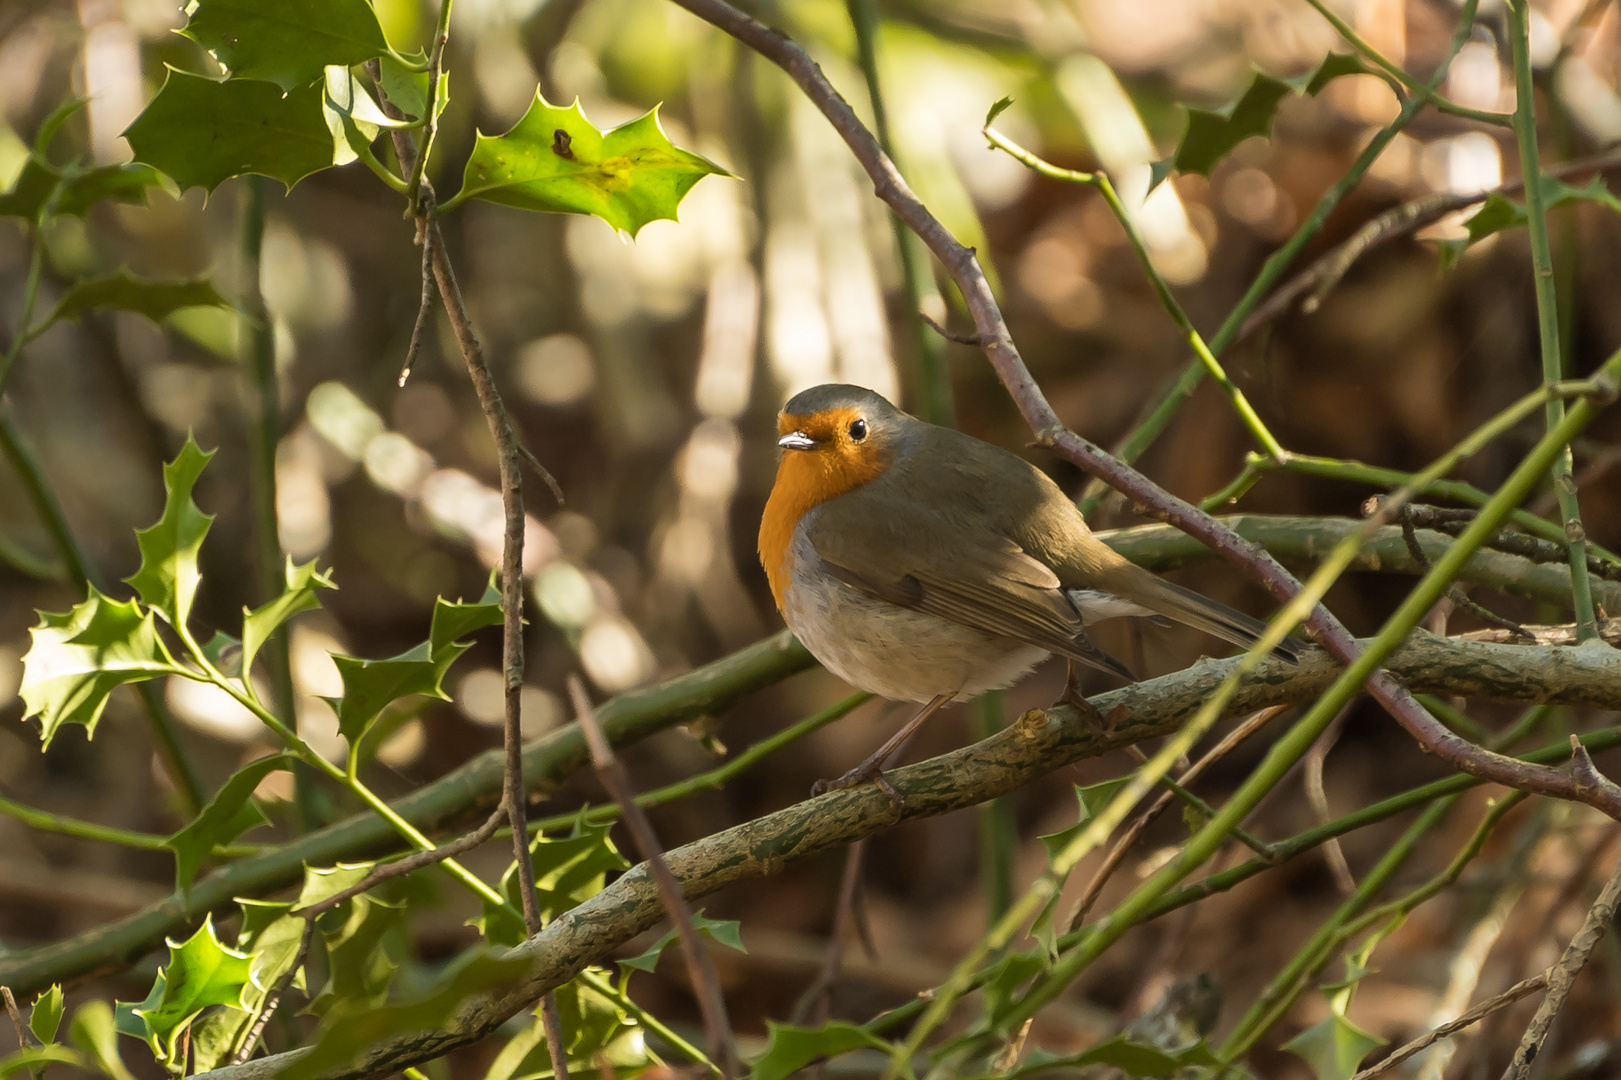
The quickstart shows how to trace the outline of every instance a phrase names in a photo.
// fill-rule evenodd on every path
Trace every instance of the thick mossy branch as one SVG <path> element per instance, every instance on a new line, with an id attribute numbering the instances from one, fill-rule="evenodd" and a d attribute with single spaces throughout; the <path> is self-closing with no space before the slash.
<path id="1" fill-rule="evenodd" d="M 905 820 L 953 812 L 1008 793 L 1069 764 L 1175 730 L 1219 685 L 1236 660 L 1206 660 L 1179 672 L 1097 696 L 1091 703 L 1114 723 L 1105 732 L 1071 706 L 1032 711 L 995 737 L 886 775 L 905 798 Z M 532 962 L 524 980 L 505 991 L 468 998 L 442 1028 L 379 1044 L 350 1068 L 330 1075 L 345 1080 L 382 1075 L 431 1059 L 492 1032 L 507 1019 L 664 917 L 656 888 L 644 864 L 633 868 L 598 895 L 560 917 L 515 951 Z M 1388 669 L 1412 690 L 1471 698 L 1614 707 L 1621 698 L 1621 653 L 1600 643 L 1559 649 L 1462 641 L 1419 632 L 1392 656 Z M 813 798 L 671 851 L 665 858 L 689 899 L 700 898 L 734 882 L 765 877 L 793 861 L 858 840 L 897 824 L 889 799 L 873 785 Z M 1323 693 L 1341 672 L 1339 666 L 1321 650 L 1312 650 L 1299 666 L 1268 659 L 1232 699 L 1227 712 L 1241 714 L 1275 705 L 1309 701 Z M 205 1074 L 213 1080 L 271 1080 L 300 1050 Z"/>

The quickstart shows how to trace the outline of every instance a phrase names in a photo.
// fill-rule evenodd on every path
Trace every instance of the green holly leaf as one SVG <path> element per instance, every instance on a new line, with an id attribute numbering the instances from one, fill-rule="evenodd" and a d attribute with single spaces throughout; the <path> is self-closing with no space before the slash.
<path id="1" fill-rule="evenodd" d="M 426 70 L 414 70 L 393 55 L 383 55 L 379 61 L 379 73 L 382 91 L 390 102 L 411 120 L 419 119 L 426 113 L 429 87 Z M 436 115 L 442 114 L 449 101 L 449 72 L 441 72 L 441 90 L 436 103 Z M 426 53 L 419 52 L 402 58 L 415 65 L 427 63 Z"/>
<path id="2" fill-rule="evenodd" d="M 1465 250 L 1486 237 L 1508 229 L 1525 225 L 1528 213 L 1523 205 L 1494 192 L 1486 198 L 1477 211 L 1464 223 L 1467 234 L 1464 238 L 1441 241 L 1439 245 L 1440 268 L 1443 272 L 1452 268 Z M 1553 177 L 1543 176 L 1540 181 L 1545 208 L 1549 210 L 1576 202 L 1594 202 L 1621 213 L 1621 200 L 1609 191 L 1602 178 L 1595 176 L 1583 187 L 1575 187 Z"/>
<path id="3" fill-rule="evenodd" d="M 404 927 L 404 906 L 368 892 L 353 897 L 316 920 L 327 955 L 328 983 L 310 1004 L 310 1011 L 321 1016 L 340 1006 L 346 1010 L 383 1005 L 406 946 L 402 938 Z M 345 864 L 326 870 L 310 869 L 299 905 L 310 905 L 361 882 L 376 864 Z"/>
<path id="4" fill-rule="evenodd" d="M 342 165 L 354 160 L 366 151 L 382 129 L 406 127 L 411 121 L 393 119 L 386 115 L 367 90 L 347 67 L 334 66 L 326 68 L 325 87 L 322 102 L 324 120 L 337 148 L 335 164 Z"/>
<path id="5" fill-rule="evenodd" d="M 595 1075 L 599 1061 L 606 1061 L 616 1075 L 634 1076 L 652 1062 L 640 1027 L 617 1002 L 578 978 L 555 990 L 564 1051 L 571 1075 Z M 483 1080 L 541 1080 L 554 1074 L 538 1006 L 529 1025 L 505 1044 L 486 1073 Z"/>
<path id="6" fill-rule="evenodd" d="M 430 631 L 430 648 L 436 654 L 449 646 L 458 643 L 481 628 L 502 623 L 503 617 L 500 592 L 492 579 L 480 600 L 472 603 L 447 601 L 442 598 L 436 600 Z"/>
<path id="7" fill-rule="evenodd" d="M 250 1011 L 232 1006 L 224 1006 L 210 1011 L 195 1021 L 190 1028 L 191 1075 L 199 1075 L 229 1062 L 236 1043 L 253 1021 L 254 1014 Z"/>
<path id="8" fill-rule="evenodd" d="M 348 1064 L 377 1043 L 403 1034 L 442 1029 L 446 1017 L 465 1002 L 468 997 L 511 984 L 529 966 L 524 959 L 506 956 L 494 950 L 480 949 L 465 953 L 429 992 L 414 999 L 377 1008 L 366 1006 L 347 1007 L 341 1002 L 327 1015 L 319 1034 L 307 1053 L 281 1069 L 277 1080 L 309 1080 Z"/>
<path id="9" fill-rule="evenodd" d="M 93 1067 L 114 1080 L 134 1080 L 122 1061 L 117 1042 L 117 1033 L 113 1009 L 105 1000 L 93 999 L 80 1006 L 75 1012 L 69 1027 L 69 1042 L 83 1053 Z"/>
<path id="10" fill-rule="evenodd" d="M 154 281 L 141 278 L 124 269 L 110 276 L 79 281 L 69 287 L 48 317 L 49 322 L 77 317 L 87 310 L 105 308 L 133 311 L 158 324 L 180 309 L 203 306 L 228 308 L 232 305 L 207 278 L 173 281 Z"/>
<path id="11" fill-rule="evenodd" d="M 830 1058 L 861 1048 L 874 1048 L 889 1054 L 895 1048 L 857 1025 L 843 1021 L 831 1021 L 817 1028 L 800 1027 L 780 1024 L 768 1019 L 768 1042 L 765 1050 L 751 1061 L 751 1080 L 784 1080 L 795 1072 L 813 1062 Z"/>
<path id="12" fill-rule="evenodd" d="M 740 923 L 735 920 L 715 920 L 706 918 L 700 910 L 693 913 L 692 918 L 695 930 L 701 935 L 739 952 L 748 953 L 740 938 Z M 663 952 L 678 939 L 678 932 L 672 928 L 648 949 L 637 956 L 617 961 L 622 968 L 653 972 Z"/>
<path id="13" fill-rule="evenodd" d="M 84 1063 L 80 1055 L 74 1051 L 63 1046 L 52 1044 L 48 1045 L 24 1047 L 0 1059 L 0 1080 L 19 1073 L 35 1074 L 47 1065 L 57 1063 L 83 1067 Z"/>
<path id="14" fill-rule="evenodd" d="M 149 166 L 142 164 L 86 167 L 80 166 L 56 167 L 37 154 L 29 156 L 10 191 L 0 195 L 0 216 L 12 216 L 33 220 L 54 196 L 53 213 L 82 217 L 94 204 L 104 199 L 142 205 L 146 204 L 148 188 L 162 185 L 161 173 Z"/>
<path id="15" fill-rule="evenodd" d="M 209 662 L 223 674 L 229 677 L 239 677 L 242 670 L 241 641 L 217 629 L 212 638 L 202 645 L 202 653 Z"/>
<path id="16" fill-rule="evenodd" d="M 230 843 L 243 833 L 268 822 L 252 794 L 260 782 L 272 771 L 290 770 L 295 759 L 290 754 L 274 754 L 256 759 L 237 771 L 226 781 L 214 798 L 191 823 L 168 838 L 164 844 L 175 853 L 176 871 L 176 887 L 189 901 L 189 890 L 203 861 L 217 845 Z"/>
<path id="17" fill-rule="evenodd" d="M 531 843 L 529 848 L 541 918 L 546 922 L 602 890 L 608 872 L 625 870 L 630 866 L 609 838 L 612 822 L 592 823 L 577 819 L 570 837 L 553 839 L 540 834 Z M 498 886 L 508 903 L 502 906 L 485 900 L 483 918 L 474 921 L 487 940 L 495 945 L 516 945 L 528 937 L 526 925 L 516 913 L 523 909 L 515 863 L 509 865 Z"/>
<path id="18" fill-rule="evenodd" d="M 1301 1033 L 1284 1045 L 1283 1049 L 1304 1058 L 1309 1064 L 1318 1080 L 1347 1080 L 1357 1072 L 1359 1063 L 1371 1051 L 1382 1045 L 1384 1041 L 1362 1030 L 1341 1014 L 1333 1013 L 1326 1019 Z"/>
<path id="19" fill-rule="evenodd" d="M 296 957 L 306 923 L 303 918 L 287 914 L 295 907 L 295 903 L 263 901 L 247 898 L 235 898 L 243 914 L 236 944 L 237 950 L 251 957 L 250 979 L 253 989 L 244 994 L 245 1003 L 254 1004 L 286 974 Z M 294 977 L 292 985 L 304 989 L 304 976 L 301 969 Z"/>
<path id="20" fill-rule="evenodd" d="M 177 1041 L 204 1008 L 215 1005 L 240 1006 L 244 987 L 248 984 L 251 966 L 251 958 L 223 946 L 216 938 L 210 915 L 195 934 L 183 944 L 169 940 L 170 959 L 146 1000 L 130 1009 L 128 1013 L 144 1027 L 144 1037 L 161 1063 L 177 1062 Z"/>
<path id="21" fill-rule="evenodd" d="M 634 237 L 642 226 L 659 219 L 675 220 L 680 199 L 705 175 L 732 175 L 711 161 L 673 145 L 660 128 L 656 109 L 604 134 L 588 122 L 577 101 L 568 108 L 550 105 L 537 91 L 535 102 L 512 129 L 498 137 L 479 134 L 465 170 L 462 189 L 446 207 L 471 197 L 528 210 L 592 214 Z"/>
<path id="22" fill-rule="evenodd" d="M 332 659 L 342 678 L 344 694 L 333 703 L 339 719 L 339 731 L 354 746 L 387 706 L 401 698 L 422 695 L 449 700 L 441 684 L 448 667 L 467 649 L 465 645 L 455 646 L 433 653 L 428 642 L 392 658 L 373 660 L 334 655 Z"/>
<path id="23" fill-rule="evenodd" d="M 124 133 L 138 161 L 155 167 L 175 180 L 183 189 L 198 185 L 210 191 L 232 176 L 253 172 L 280 180 L 290 190 L 300 179 L 337 163 L 337 149 L 322 112 L 323 88 L 315 84 L 285 93 L 273 83 L 243 78 L 220 82 L 170 68 L 164 86 Z"/>
<path id="24" fill-rule="evenodd" d="M 163 467 L 166 501 L 162 516 L 153 526 L 136 532 L 143 562 L 137 572 L 124 580 L 135 588 L 144 602 L 178 628 L 186 625 L 201 577 L 198 565 L 198 552 L 214 517 L 201 512 L 191 497 L 194 485 L 215 451 L 203 452 L 190 434 L 176 459 Z"/>
<path id="25" fill-rule="evenodd" d="M 1074 791 L 1078 801 L 1078 819 L 1076 824 L 1065 829 L 1038 837 L 1046 848 L 1050 860 L 1056 858 L 1086 826 L 1133 778 L 1131 774 L 1087 786 L 1075 785 Z"/>
<path id="26" fill-rule="evenodd" d="M 60 984 L 53 984 L 50 988 L 39 996 L 32 1005 L 29 1018 L 29 1029 L 40 1042 L 47 1044 L 55 1042 L 64 1010 L 63 995 Z"/>
<path id="27" fill-rule="evenodd" d="M 984 121 L 982 127 L 990 127 L 1000 115 L 1013 105 L 1014 99 L 1010 96 L 1004 96 L 992 104 L 988 111 Z"/>
<path id="28" fill-rule="evenodd" d="M 387 53 L 389 48 L 375 13 L 364 0 L 197 0 L 181 33 L 204 47 L 236 79 L 265 80 L 289 91 L 317 80 L 327 65 L 353 66 Z"/>
<path id="29" fill-rule="evenodd" d="M 1118 1035 L 1097 1044 L 1082 1053 L 1061 1056 L 1036 1050 L 1027 1054 L 1021 1062 L 1021 1071 L 1070 1071 L 1100 1065 L 1114 1066 L 1130 1077 L 1174 1077 L 1186 1068 L 1208 1068 L 1220 1065 L 1219 1061 L 1202 1041 L 1180 1050 L 1172 1052 L 1133 1039 L 1126 1035 Z"/>
<path id="30" fill-rule="evenodd" d="M 284 573 L 285 587 L 281 595 L 252 611 L 244 610 L 241 667 L 244 672 L 250 672 L 253 661 L 262 647 L 282 624 L 299 613 L 319 607 L 320 603 L 316 590 L 320 588 L 336 588 L 329 575 L 318 570 L 314 560 L 298 566 L 288 557 Z"/>
<path id="31" fill-rule="evenodd" d="M 1205 175 L 1241 142 L 1252 136 L 1268 136 L 1278 106 L 1286 96 L 1295 95 L 1315 96 L 1334 79 L 1349 74 L 1366 74 L 1372 72 L 1354 55 L 1330 54 L 1313 71 L 1292 79 L 1282 79 L 1257 71 L 1248 87 L 1237 99 L 1217 111 L 1189 107 L 1187 128 L 1170 160 L 1173 170 Z M 1155 168 L 1155 184 L 1170 172 L 1171 168 Z"/>
<path id="32" fill-rule="evenodd" d="M 118 686 L 178 670 L 157 635 L 153 617 L 133 601 L 115 602 L 91 587 L 89 598 L 66 613 L 40 613 L 41 623 L 31 630 L 31 646 L 24 658 L 24 671 L 20 691 L 25 704 L 24 718 L 38 716 L 42 723 L 42 746 L 48 746 L 63 723 L 82 723 L 92 737 L 109 695 Z"/>

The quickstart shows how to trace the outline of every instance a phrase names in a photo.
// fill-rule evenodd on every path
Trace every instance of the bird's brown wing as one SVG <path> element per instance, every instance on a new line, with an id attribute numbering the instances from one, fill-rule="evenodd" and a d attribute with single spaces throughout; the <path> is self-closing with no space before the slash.
<path id="1" fill-rule="evenodd" d="M 1011 541 L 961 523 L 942 520 L 936 512 L 907 502 L 885 502 L 860 490 L 823 503 L 808 536 L 830 575 L 869 596 L 998 636 L 1012 638 L 1129 680 L 1136 679 L 1128 668 L 1096 647 L 1086 636 L 1080 614 L 1062 591 L 1058 575 Z"/>

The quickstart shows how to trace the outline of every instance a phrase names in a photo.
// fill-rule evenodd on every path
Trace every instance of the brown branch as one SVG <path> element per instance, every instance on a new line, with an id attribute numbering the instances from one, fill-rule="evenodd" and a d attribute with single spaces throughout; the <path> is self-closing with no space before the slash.
<path id="1" fill-rule="evenodd" d="M 738 1076 L 740 1063 L 725 1004 L 713 963 L 694 925 L 691 909 L 665 859 L 662 847 L 648 817 L 634 796 L 627 774 L 599 729 L 591 703 L 578 677 L 570 676 L 567 684 L 578 722 L 584 733 L 598 778 L 621 809 L 621 819 L 631 832 L 655 882 L 658 894 L 682 945 L 690 979 L 700 1007 L 706 1031 L 710 1059 L 718 1064 L 723 1080 Z"/>
<path id="2" fill-rule="evenodd" d="M 423 175 L 419 189 L 411 193 L 418 238 L 432 266 L 433 275 L 497 450 L 504 516 L 501 582 L 503 621 L 503 648 L 505 780 L 502 799 L 510 822 L 524 918 L 530 936 L 540 931 L 541 919 L 528 848 L 526 791 L 523 784 L 520 708 L 525 662 L 523 635 L 523 551 L 526 519 L 523 501 L 520 442 L 464 302 L 435 214 L 434 186 Z M 401 168 L 416 176 L 417 148 L 407 131 L 397 128 L 390 133 Z M 383 91 L 376 60 L 367 63 L 383 109 L 392 117 L 402 116 Z M 445 42 L 442 34 L 435 40 L 435 57 L 441 53 Z M 430 139 L 435 117 L 427 117 Z"/>
<path id="3" fill-rule="evenodd" d="M 11 989 L 7 986 L 0 986 L 0 998 L 3 998 L 5 1008 L 10 1017 L 17 1034 L 19 1049 L 39 1044 L 39 1040 L 35 1037 L 23 1018 Z"/>
<path id="4" fill-rule="evenodd" d="M 1326 758 L 1340 737 L 1347 719 L 1356 703 L 1354 699 L 1342 707 L 1322 736 L 1315 741 L 1305 757 L 1303 771 L 1308 800 L 1318 819 L 1318 824 L 1325 825 L 1333 820 L 1324 784 L 1323 775 Z M 1337 837 L 1331 838 L 1323 846 L 1324 857 L 1340 891 L 1346 895 L 1355 893 L 1356 882 Z"/>
<path id="5" fill-rule="evenodd" d="M 1473 1025 L 1488 1016 L 1545 987 L 1548 982 L 1548 972 L 1521 981 L 1502 993 L 1480 1003 L 1454 1019 L 1405 1044 L 1377 1063 L 1355 1074 L 1350 1080 L 1372 1080 L 1408 1060 L 1437 1042 Z"/>
<path id="6" fill-rule="evenodd" d="M 1547 992 L 1503 1075 L 1503 1080 L 1526 1080 L 1537 1056 L 1544 1046 L 1550 1030 L 1575 981 L 1621 905 L 1621 867 L 1617 867 L 1579 929 L 1556 964 L 1547 971 Z M 1579 755 L 1588 770 L 1592 766 L 1583 750 Z"/>
<path id="7" fill-rule="evenodd" d="M 1504 528 L 1489 538 L 1483 546 L 1518 556 L 1539 564 L 1568 564 L 1568 552 L 1564 546 L 1553 541 Z M 1441 507 L 1423 504 L 1412 504 L 1407 507 L 1414 528 L 1431 529 L 1455 536 L 1464 531 L 1477 515 L 1476 509 Z M 1621 565 L 1589 554 L 1587 560 L 1590 574 L 1612 581 L 1621 581 Z M 1373 514 L 1381 505 L 1386 496 L 1372 496 L 1361 505 L 1365 516 Z"/>
<path id="8" fill-rule="evenodd" d="M 795 1025 L 819 1025 L 827 1020 L 830 995 L 840 973 L 846 941 L 853 924 L 859 924 L 857 909 L 860 899 L 861 876 L 867 844 L 865 838 L 851 845 L 847 850 L 829 938 L 817 976 L 795 1004 L 790 1020 Z M 870 959 L 876 961 L 871 945 L 864 940 Z"/>
<path id="9" fill-rule="evenodd" d="M 418 311 L 409 342 L 406 356 L 397 381 L 398 387 L 403 388 L 410 377 L 421 347 L 423 335 L 432 311 L 435 282 L 432 267 L 432 230 L 420 233 L 420 241 L 422 248 L 421 273 L 422 287 Z"/>
<path id="10" fill-rule="evenodd" d="M 959 334 L 948 330 L 926 313 L 919 310 L 918 315 L 919 319 L 932 329 L 944 339 L 960 344 L 978 347 L 982 344 L 982 340 L 978 334 Z"/>
<path id="11" fill-rule="evenodd" d="M 1361 225 L 1352 236 L 1272 293 L 1245 321 L 1236 340 L 1243 340 L 1261 326 L 1285 313 L 1302 295 L 1301 311 L 1311 315 L 1357 261 L 1375 247 L 1440 221 L 1449 214 L 1482 203 L 1493 194 L 1511 195 L 1523 190 L 1523 180 L 1516 177 L 1495 188 L 1471 194 L 1433 193 L 1387 210 Z M 1588 159 L 1544 167 L 1544 175 L 1559 178 L 1621 166 L 1621 151 L 1612 151 Z"/>
<path id="12" fill-rule="evenodd" d="M 554 1073 L 554 1080 L 569 1080 L 570 1075 L 567 1064 L 567 1051 L 565 1045 L 559 1008 L 554 993 L 548 991 L 541 997 L 541 1017 L 544 1036 Z"/>
<path id="13" fill-rule="evenodd" d="M 1577 644 L 1578 638 L 1575 623 L 1553 626 L 1522 625 L 1519 629 L 1537 644 L 1547 646 L 1568 646 Z M 1519 633 L 1501 629 L 1492 629 L 1467 632 L 1456 636 L 1456 640 L 1498 643 L 1509 643 L 1524 640 Z M 1613 646 L 1621 647 L 1621 617 L 1600 619 L 1599 624 L 1599 639 Z"/>
<path id="14" fill-rule="evenodd" d="M 672 0 L 680 6 L 735 37 L 781 67 L 823 113 L 871 178 L 875 192 L 925 242 L 951 273 L 974 320 L 983 347 L 995 372 L 1041 445 L 1047 447 L 1222 555 L 1282 602 L 1298 594 L 1301 584 L 1267 553 L 1246 542 L 1206 512 L 1170 494 L 1121 461 L 1069 430 L 1053 409 L 1020 356 L 974 251 L 960 243 L 922 204 L 875 139 L 805 51 L 782 32 L 766 26 L 722 0 Z M 1621 821 L 1621 787 L 1607 782 L 1599 789 L 1584 788 L 1557 770 L 1512 761 L 1459 738 L 1427 712 L 1411 693 L 1381 669 L 1367 677 L 1365 688 L 1426 751 L 1464 771 L 1544 795 L 1586 803 Z M 1306 620 L 1307 631 L 1342 664 L 1353 664 L 1363 652 L 1352 634 L 1320 603 Z"/>
<path id="15" fill-rule="evenodd" d="M 1494 627 L 1508 631 L 1524 641 L 1535 641 L 1534 637 L 1520 624 L 1498 615 L 1470 598 L 1458 584 L 1454 583 L 1448 587 L 1445 597 L 1455 605 L 1463 608 Z M 1403 504 L 1400 511 L 1400 525 L 1404 542 L 1412 558 L 1427 572 L 1431 569 L 1431 564 L 1418 539 L 1415 526 L 1415 516 L 1410 505 Z"/>

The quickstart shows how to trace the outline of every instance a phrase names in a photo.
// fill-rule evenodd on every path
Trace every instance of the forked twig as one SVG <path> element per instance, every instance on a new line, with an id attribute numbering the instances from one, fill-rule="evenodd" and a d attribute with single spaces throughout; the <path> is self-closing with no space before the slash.
<path id="1" fill-rule="evenodd" d="M 1448 1023 L 1442 1025 L 1407 1043 L 1379 1062 L 1355 1074 L 1350 1080 L 1372 1080 L 1403 1063 L 1435 1043 L 1473 1025 L 1488 1016 L 1547 986 L 1549 975 L 1545 972 L 1514 985 L 1507 990 L 1478 1004 Z"/>
<path id="2" fill-rule="evenodd" d="M 621 809 L 621 819 L 630 830 L 658 888 L 659 896 L 682 944 L 690 978 L 703 1016 L 711 1059 L 717 1063 L 725 1080 L 739 1075 L 739 1059 L 719 981 L 709 955 L 697 933 L 690 908 L 677 881 L 664 858 L 663 849 L 643 808 L 637 803 L 624 770 L 596 722 L 594 710 L 578 677 L 570 676 L 569 691 L 578 722 L 587 741 L 593 766 L 603 784 Z"/>

